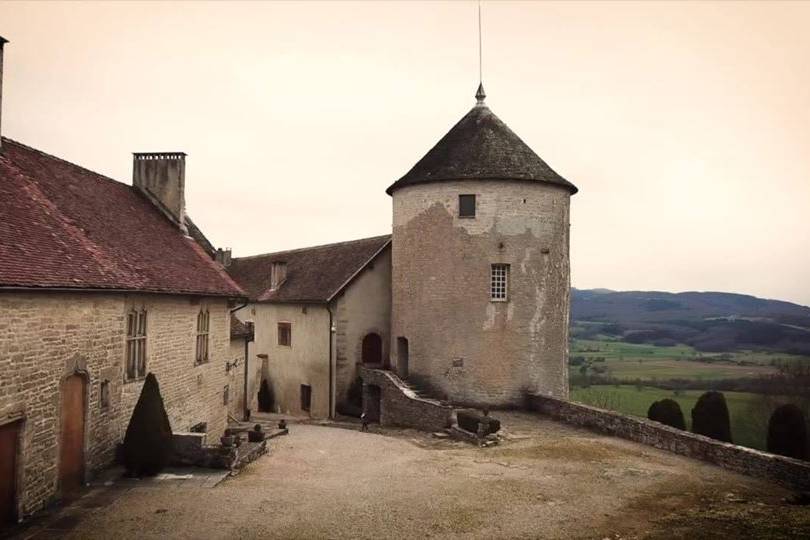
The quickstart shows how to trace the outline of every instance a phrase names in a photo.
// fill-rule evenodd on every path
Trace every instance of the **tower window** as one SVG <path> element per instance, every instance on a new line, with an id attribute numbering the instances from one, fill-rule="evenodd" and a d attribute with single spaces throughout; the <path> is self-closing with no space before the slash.
<path id="1" fill-rule="evenodd" d="M 508 287 L 509 271 L 510 265 L 506 264 L 491 264 L 490 293 L 492 301 L 507 301 L 508 297 Z"/>
<path id="2" fill-rule="evenodd" d="M 474 218 L 476 215 L 476 195 L 470 194 L 463 194 L 459 196 L 459 217 L 464 218 Z"/>

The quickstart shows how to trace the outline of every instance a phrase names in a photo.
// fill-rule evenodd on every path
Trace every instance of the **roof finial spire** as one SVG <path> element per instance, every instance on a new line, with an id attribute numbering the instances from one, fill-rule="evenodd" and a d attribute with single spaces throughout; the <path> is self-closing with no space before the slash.
<path id="1" fill-rule="evenodd" d="M 482 0 L 478 0 L 478 26 L 479 48 L 479 85 L 475 96 L 478 106 L 484 105 L 486 94 L 483 87 L 482 76 L 483 69 L 482 56 L 482 21 L 481 10 Z"/>

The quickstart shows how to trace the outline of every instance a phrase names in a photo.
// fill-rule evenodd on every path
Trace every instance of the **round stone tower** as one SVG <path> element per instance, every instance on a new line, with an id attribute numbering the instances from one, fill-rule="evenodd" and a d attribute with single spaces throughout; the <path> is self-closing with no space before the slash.
<path id="1" fill-rule="evenodd" d="M 458 404 L 499 407 L 522 404 L 526 392 L 540 392 L 565 399 L 568 395 L 567 363 L 570 290 L 569 249 L 569 202 L 577 188 L 552 170 L 484 104 L 484 89 L 479 85 L 476 105 L 405 175 L 386 190 L 393 200 L 392 273 L 392 363 L 403 378 L 430 394 Z"/>

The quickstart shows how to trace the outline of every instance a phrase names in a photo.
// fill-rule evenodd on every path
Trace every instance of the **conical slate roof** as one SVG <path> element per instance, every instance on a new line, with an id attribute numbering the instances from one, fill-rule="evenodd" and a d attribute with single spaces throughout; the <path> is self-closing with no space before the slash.
<path id="1" fill-rule="evenodd" d="M 389 195 L 399 188 L 411 185 L 452 180 L 514 180 L 538 182 L 562 186 L 574 194 L 578 189 L 554 171 L 502 121 L 484 103 L 483 96 L 478 98 L 478 103 L 406 174 L 386 190 Z M 483 94 L 483 89 L 479 87 L 479 94 Z"/>

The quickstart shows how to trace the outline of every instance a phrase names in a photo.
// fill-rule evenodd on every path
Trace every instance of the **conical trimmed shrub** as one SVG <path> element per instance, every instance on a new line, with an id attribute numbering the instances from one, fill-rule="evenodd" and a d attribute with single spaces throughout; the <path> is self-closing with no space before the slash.
<path id="1" fill-rule="evenodd" d="M 156 377 L 150 372 L 146 378 L 140 395 L 134 409 L 124 438 L 123 451 L 124 464 L 129 474 L 137 476 L 153 476 L 159 473 L 170 461 L 173 448 L 171 428 Z"/>
<path id="2" fill-rule="evenodd" d="M 724 395 L 722 393 L 714 391 L 710 391 L 701 395 L 692 411 L 692 431 L 697 434 L 703 435 L 718 440 L 726 442 L 732 442 L 729 413 Z"/>
<path id="3" fill-rule="evenodd" d="M 767 448 L 769 452 L 798 459 L 808 459 L 808 449 L 807 428 L 802 411 L 795 404 L 787 404 L 776 408 L 770 418 L 768 428 Z"/>
<path id="4" fill-rule="evenodd" d="M 263 379 L 258 394 L 258 404 L 260 412 L 272 412 L 274 401 L 274 396 L 270 385 L 267 379 Z"/>
<path id="5" fill-rule="evenodd" d="M 648 418 L 661 423 L 678 429 L 685 430 L 686 428 L 684 416 L 680 407 L 676 401 L 667 398 L 653 403 L 648 410 Z"/>

